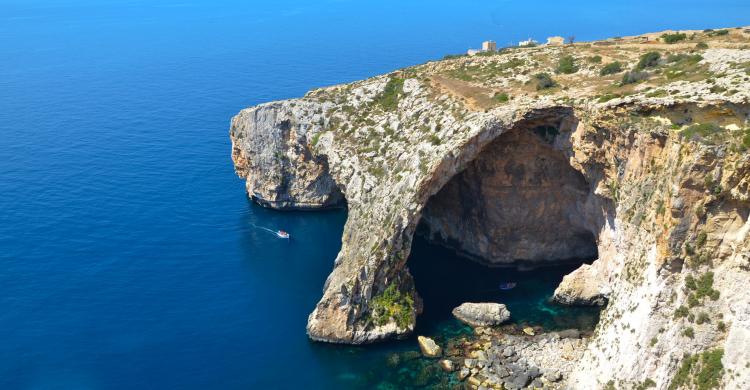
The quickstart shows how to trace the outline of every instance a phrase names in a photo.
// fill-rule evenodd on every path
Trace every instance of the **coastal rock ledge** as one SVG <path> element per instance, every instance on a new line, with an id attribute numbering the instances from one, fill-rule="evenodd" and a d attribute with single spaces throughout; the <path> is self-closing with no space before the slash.
<path id="1" fill-rule="evenodd" d="M 313 90 L 301 98 L 269 103 L 242 110 L 231 123 L 232 156 L 237 174 L 246 180 L 248 195 L 266 207 L 281 209 L 314 209 L 347 206 L 348 212 L 340 249 L 317 306 L 308 317 L 307 332 L 312 339 L 327 342 L 361 344 L 410 335 L 423 306 L 407 264 L 415 231 L 486 265 L 532 267 L 586 258 L 592 260 L 562 282 L 555 299 L 566 304 L 605 304 L 600 321 L 582 353 L 571 356 L 562 386 L 578 389 L 629 388 L 646 384 L 658 389 L 681 388 L 679 372 L 697 375 L 709 361 L 722 363 L 712 379 L 726 388 L 750 388 L 750 289 L 745 288 L 750 277 L 750 49 L 750 30 L 730 29 L 720 35 L 696 30 L 674 45 L 661 42 L 660 33 L 571 45 L 508 49 L 493 55 L 454 58 L 431 62 L 362 81 Z M 572 56 L 574 67 L 555 73 Z"/>

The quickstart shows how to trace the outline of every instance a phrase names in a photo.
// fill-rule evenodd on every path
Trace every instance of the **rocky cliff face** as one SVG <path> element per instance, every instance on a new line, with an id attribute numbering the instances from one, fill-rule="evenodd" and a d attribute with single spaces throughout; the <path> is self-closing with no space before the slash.
<path id="1" fill-rule="evenodd" d="M 349 212 L 340 250 L 318 306 L 309 317 L 307 333 L 315 340 L 345 343 L 366 343 L 409 334 L 422 307 L 407 265 L 412 238 L 420 221 L 431 236 L 489 265 L 537 265 L 577 257 L 597 256 L 597 260 L 565 278 L 554 299 L 567 304 L 607 304 L 595 333 L 565 379 L 571 388 L 627 387 L 653 383 L 656 389 L 690 387 L 693 380 L 711 369 L 711 357 L 719 356 L 724 371 L 709 373 L 729 388 L 749 387 L 750 297 L 744 286 L 750 278 L 749 214 L 750 210 L 750 119 L 750 39 L 740 29 L 723 36 L 696 32 L 691 41 L 675 45 L 646 44 L 639 38 L 553 47 L 509 50 L 497 55 L 433 62 L 360 82 L 312 91 L 302 98 L 245 109 L 232 122 L 233 159 L 238 174 L 247 180 L 248 194 L 266 206 L 277 208 L 322 208 L 346 201 Z M 551 87 L 542 72 L 552 73 L 562 57 L 573 56 L 575 69 L 553 76 Z M 637 73 L 601 75 L 604 64 L 615 61 Z M 708 41 L 710 49 L 694 50 L 697 40 Z"/>

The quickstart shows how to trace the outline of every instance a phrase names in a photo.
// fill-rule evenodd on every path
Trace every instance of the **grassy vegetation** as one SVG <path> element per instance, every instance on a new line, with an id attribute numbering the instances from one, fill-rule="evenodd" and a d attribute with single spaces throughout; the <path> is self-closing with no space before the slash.
<path id="1" fill-rule="evenodd" d="M 600 75 L 603 76 L 620 73 L 623 69 L 622 65 L 619 61 L 615 61 L 604 66 L 600 71 Z"/>
<path id="2" fill-rule="evenodd" d="M 596 56 L 587 57 L 587 61 L 591 63 L 598 64 L 600 64 L 602 61 L 602 57 L 599 55 L 594 55 Z"/>
<path id="3" fill-rule="evenodd" d="M 696 44 L 695 48 L 701 50 L 710 48 L 709 47 L 709 45 L 707 43 L 703 42 L 700 42 Z"/>
<path id="4" fill-rule="evenodd" d="M 711 144 L 722 141 L 720 136 L 723 132 L 723 129 L 714 123 L 705 123 L 703 124 L 693 124 L 680 131 L 680 135 L 684 138 L 690 140 L 694 140 L 702 142 L 702 143 Z"/>
<path id="5" fill-rule="evenodd" d="M 497 77 L 506 75 L 516 68 L 525 65 L 526 61 L 517 58 L 513 58 L 505 62 L 493 62 L 481 65 L 463 65 L 447 72 L 447 76 L 451 78 L 469 82 L 476 81 L 487 81 Z"/>
<path id="6" fill-rule="evenodd" d="M 665 43 L 669 44 L 673 44 L 686 39 L 687 35 L 683 33 L 673 33 L 671 34 L 662 34 L 661 38 Z"/>
<path id="7" fill-rule="evenodd" d="M 505 103 L 509 101 L 509 95 L 505 93 L 496 93 L 493 97 L 494 100 L 499 103 Z"/>
<path id="8" fill-rule="evenodd" d="M 693 75 L 699 75 L 703 78 L 708 78 L 709 75 L 705 72 L 705 69 L 698 64 L 703 58 L 701 55 L 695 54 L 693 55 L 683 54 L 671 55 L 667 57 L 667 62 L 670 66 L 664 70 L 664 74 L 667 79 L 670 80 L 686 77 Z"/>
<path id="9" fill-rule="evenodd" d="M 656 384 L 652 379 L 648 378 L 645 380 L 634 389 L 637 390 L 647 390 L 645 389 L 656 387 Z"/>
<path id="10" fill-rule="evenodd" d="M 375 103 L 381 106 L 386 111 L 391 111 L 396 109 L 400 98 L 403 94 L 404 79 L 395 77 L 391 77 L 387 83 L 383 92 L 375 98 Z"/>
<path id="11" fill-rule="evenodd" d="M 536 90 L 543 90 L 552 88 L 558 85 L 557 84 L 548 73 L 539 73 L 533 76 L 536 83 Z"/>
<path id="12" fill-rule="evenodd" d="M 570 55 L 567 55 L 560 58 L 556 70 L 557 73 L 566 74 L 571 74 L 575 73 L 580 69 L 577 65 L 574 57 Z"/>
<path id="13" fill-rule="evenodd" d="M 311 141 L 312 145 L 315 146 L 316 146 L 319 140 L 319 139 L 323 132 L 322 131 L 317 133 L 313 136 L 313 137 Z"/>
<path id="14" fill-rule="evenodd" d="M 683 359 L 682 364 L 675 374 L 668 388 L 670 390 L 676 390 L 682 388 L 689 388 L 699 390 L 707 390 L 719 388 L 724 371 L 723 365 L 721 361 L 724 353 L 723 349 L 714 349 L 716 350 L 705 351 L 699 354 L 694 355 L 686 354 Z"/>
<path id="15" fill-rule="evenodd" d="M 729 34 L 729 30 L 725 29 L 720 29 L 722 30 L 714 30 L 706 31 L 708 36 L 725 36 Z"/>
<path id="16" fill-rule="evenodd" d="M 391 319 L 395 321 L 399 328 L 406 329 L 413 321 L 413 308 L 414 302 L 411 296 L 400 291 L 396 283 L 392 283 L 379 295 L 374 298 L 371 305 L 373 322 L 380 326 L 387 324 Z"/>

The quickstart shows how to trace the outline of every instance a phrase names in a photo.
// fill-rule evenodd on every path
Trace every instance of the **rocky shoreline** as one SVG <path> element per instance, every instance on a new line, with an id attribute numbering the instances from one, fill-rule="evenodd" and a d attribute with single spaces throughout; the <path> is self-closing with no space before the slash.
<path id="1" fill-rule="evenodd" d="M 448 340 L 444 348 L 432 339 L 424 336 L 418 336 L 417 341 L 423 356 L 431 359 L 445 372 L 452 374 L 459 388 L 520 390 L 521 389 L 565 389 L 564 380 L 573 371 L 575 363 L 580 359 L 589 341 L 591 333 L 575 329 L 547 332 L 542 327 L 511 324 L 500 326 L 484 326 L 472 324 L 472 335 Z M 508 321 L 510 314 L 504 305 L 495 303 L 464 303 L 453 311 L 455 317 L 465 323 L 466 308 L 471 309 L 472 320 L 487 323 L 493 318 L 498 322 Z"/>

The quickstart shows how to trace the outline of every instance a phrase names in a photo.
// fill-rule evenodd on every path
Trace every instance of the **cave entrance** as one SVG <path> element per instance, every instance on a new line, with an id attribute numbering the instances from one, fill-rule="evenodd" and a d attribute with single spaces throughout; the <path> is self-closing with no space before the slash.
<path id="1" fill-rule="evenodd" d="M 418 321 L 418 326 L 439 326 L 445 320 L 450 320 L 452 308 L 464 302 L 501 302 L 509 306 L 514 322 L 541 325 L 547 328 L 577 328 L 592 329 L 598 320 L 598 309 L 560 307 L 547 301 L 564 276 L 585 262 L 590 262 L 597 258 L 596 230 L 598 225 L 591 188 L 581 173 L 572 168 L 568 159 L 570 134 L 575 127 L 575 122 L 569 119 L 554 118 L 525 122 L 503 134 L 486 146 L 475 159 L 427 201 L 413 243 L 409 265 L 416 287 L 424 302 L 424 314 Z M 518 283 L 512 290 L 500 290 L 499 285 L 504 282 Z"/>

